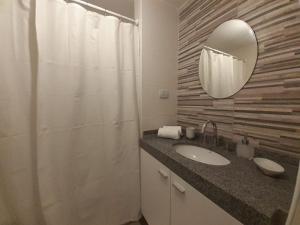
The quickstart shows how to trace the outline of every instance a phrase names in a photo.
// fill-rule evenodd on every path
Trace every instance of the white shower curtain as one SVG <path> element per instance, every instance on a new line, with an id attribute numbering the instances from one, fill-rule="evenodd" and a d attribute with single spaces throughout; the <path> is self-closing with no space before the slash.
<path id="1" fill-rule="evenodd" d="M 40 216 L 39 203 L 37 191 L 36 161 L 34 160 L 36 156 L 34 140 L 34 120 L 32 116 L 34 113 L 34 89 L 33 85 L 35 77 L 32 72 L 31 53 L 35 53 L 30 51 L 32 30 L 33 18 L 31 1 L 27 0 L 2 0 L 0 3 L 0 32 L 1 36 L 0 43 L 0 225 L 40 225 Z"/>
<path id="2" fill-rule="evenodd" d="M 243 61 L 233 58 L 233 57 L 218 53 L 208 49 L 202 49 L 200 61 L 199 66 L 199 73 L 201 84 L 204 90 L 209 90 L 209 93 L 213 93 L 213 97 L 221 98 L 228 97 L 232 95 L 238 91 L 247 81 L 245 78 L 245 74 L 243 65 Z"/>
<path id="3" fill-rule="evenodd" d="M 36 0 L 36 26 L 38 49 L 38 72 L 36 76 L 30 70 L 32 62 L 28 37 L 29 16 L 33 9 L 28 6 L 24 8 L 23 2 L 27 3 L 31 0 L 6 0 L 4 4 L 3 18 L 0 19 L 0 32 L 7 31 L 5 40 L 8 43 L 0 43 L 7 54 L 0 54 L 1 63 L 0 130 L 0 193 L 3 198 L 0 208 L 6 215 L 5 225 L 14 223 L 20 225 L 118 225 L 139 219 L 139 172 L 138 149 L 138 122 L 134 64 L 134 25 L 121 22 L 116 17 L 107 17 L 88 11 L 76 4 L 68 4 L 62 0 Z M 5 24 L 8 20 L 12 20 L 12 24 Z"/>

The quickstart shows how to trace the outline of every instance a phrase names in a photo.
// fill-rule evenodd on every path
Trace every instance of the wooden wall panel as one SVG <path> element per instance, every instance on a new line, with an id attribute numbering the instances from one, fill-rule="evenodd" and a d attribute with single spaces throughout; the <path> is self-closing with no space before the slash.
<path id="1" fill-rule="evenodd" d="M 180 10 L 179 39 L 179 51 L 178 62 L 179 66 L 178 77 L 178 123 L 183 126 L 201 126 L 203 122 L 209 119 L 216 121 L 221 135 L 238 141 L 242 134 L 246 133 L 255 139 L 259 148 L 274 151 L 285 152 L 300 157 L 300 6 L 298 0 L 191 0 Z M 259 53 L 257 64 L 251 79 L 242 90 L 230 98 L 217 100 L 208 96 L 202 88 L 199 80 L 198 71 L 200 53 L 204 44 L 209 36 L 217 26 L 228 20 L 237 18 L 246 21 L 254 30 L 258 39 Z"/>

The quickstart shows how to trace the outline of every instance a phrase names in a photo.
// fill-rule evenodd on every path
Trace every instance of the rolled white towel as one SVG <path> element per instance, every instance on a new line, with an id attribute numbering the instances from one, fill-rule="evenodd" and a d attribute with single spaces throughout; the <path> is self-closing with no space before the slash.
<path id="1" fill-rule="evenodd" d="M 182 131 L 182 127 L 180 126 L 163 126 L 163 128 L 166 128 L 174 130 L 178 130 L 181 136 L 183 135 Z"/>
<path id="2" fill-rule="evenodd" d="M 158 136 L 160 137 L 174 139 L 179 139 L 180 137 L 180 131 L 175 129 L 163 128 L 159 128 L 158 132 Z"/>

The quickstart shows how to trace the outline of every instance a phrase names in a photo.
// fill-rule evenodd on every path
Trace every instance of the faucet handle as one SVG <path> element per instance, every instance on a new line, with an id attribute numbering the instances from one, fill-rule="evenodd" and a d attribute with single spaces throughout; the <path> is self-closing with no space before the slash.
<path id="1" fill-rule="evenodd" d="M 202 126 L 201 131 L 202 135 L 203 133 L 204 135 L 206 124 L 205 122 Z"/>
<path id="2" fill-rule="evenodd" d="M 207 126 L 207 125 L 212 121 L 208 120 L 204 122 L 202 126 L 202 131 L 201 129 L 202 134 L 204 134 Z"/>

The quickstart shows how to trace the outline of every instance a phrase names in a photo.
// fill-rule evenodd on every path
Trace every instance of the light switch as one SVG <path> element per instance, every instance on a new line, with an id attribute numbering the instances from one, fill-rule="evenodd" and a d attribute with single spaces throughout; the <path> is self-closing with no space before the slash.
<path id="1" fill-rule="evenodd" d="M 169 97 L 169 90 L 167 89 L 160 89 L 159 91 L 159 95 L 160 99 L 168 99 Z"/>

